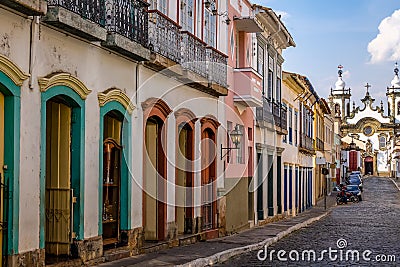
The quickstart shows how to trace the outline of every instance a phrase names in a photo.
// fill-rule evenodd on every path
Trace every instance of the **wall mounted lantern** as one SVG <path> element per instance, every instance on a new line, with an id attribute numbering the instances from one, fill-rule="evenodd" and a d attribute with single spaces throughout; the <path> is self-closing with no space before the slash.
<path id="1" fill-rule="evenodd" d="M 233 149 L 239 149 L 239 145 L 241 142 L 241 141 L 243 134 L 240 129 L 238 123 L 233 130 L 229 133 L 229 136 L 233 143 L 235 147 L 228 147 L 224 148 L 221 143 L 221 160 Z M 223 155 L 223 150 L 229 150 L 224 154 Z"/>

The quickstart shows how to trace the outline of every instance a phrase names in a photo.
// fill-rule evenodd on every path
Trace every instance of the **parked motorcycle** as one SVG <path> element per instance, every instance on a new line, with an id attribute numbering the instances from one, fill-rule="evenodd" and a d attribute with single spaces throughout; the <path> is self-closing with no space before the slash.
<path id="1" fill-rule="evenodd" d="M 359 203 L 359 198 L 351 193 L 347 192 L 346 191 L 344 196 L 341 191 L 337 194 L 336 201 L 338 205 L 347 204 L 347 202 Z"/>

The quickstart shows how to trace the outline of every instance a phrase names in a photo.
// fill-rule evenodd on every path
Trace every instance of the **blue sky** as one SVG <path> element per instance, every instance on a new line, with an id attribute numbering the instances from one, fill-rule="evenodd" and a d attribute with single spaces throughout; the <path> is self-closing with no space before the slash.
<path id="1" fill-rule="evenodd" d="M 348 87 L 352 89 L 353 100 L 359 105 L 359 99 L 365 95 L 365 82 L 371 83 L 370 93 L 378 100 L 374 104 L 378 104 L 381 99 L 385 99 L 386 87 L 390 85 L 393 76 L 394 62 L 400 58 L 400 10 L 397 14 L 393 13 L 400 8 L 400 2 L 396 0 L 337 0 L 333 1 L 313 0 L 254 0 L 251 2 L 266 6 L 281 14 L 286 26 L 296 42 L 296 47 L 286 49 L 283 54 L 285 59 L 284 70 L 299 73 L 305 75 L 309 78 L 321 97 L 327 98 L 337 78 L 337 66 L 340 64 L 344 66 L 344 79 Z M 381 36 L 369 47 L 373 54 L 369 53 L 368 48 L 369 43 L 376 38 L 380 32 Z M 387 23 L 378 29 L 382 21 L 388 17 Z"/>

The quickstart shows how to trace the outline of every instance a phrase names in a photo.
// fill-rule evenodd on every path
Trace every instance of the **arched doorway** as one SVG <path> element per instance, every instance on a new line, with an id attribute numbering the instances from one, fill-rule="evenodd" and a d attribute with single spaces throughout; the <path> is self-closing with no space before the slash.
<path id="1" fill-rule="evenodd" d="M 7 257 L 19 253 L 19 215 L 20 211 L 19 207 L 20 203 L 20 130 L 21 120 L 20 116 L 21 108 L 20 93 L 22 84 L 29 76 L 22 71 L 19 67 L 6 57 L 0 54 L 0 179 L 0 261 L 0 266 L 8 266 Z"/>
<path id="2" fill-rule="evenodd" d="M 176 218 L 178 230 L 178 234 L 189 234 L 193 233 L 193 217 L 194 213 L 193 206 L 193 163 L 192 163 L 194 156 L 193 157 L 194 150 L 193 146 L 194 142 L 193 123 L 181 123 L 178 127 L 178 149 L 177 154 L 176 187 Z"/>
<path id="3" fill-rule="evenodd" d="M 73 99 L 65 95 L 56 95 L 47 100 L 45 104 L 45 189 L 45 240 L 46 262 L 51 264 L 53 257 L 67 256 L 71 255 L 71 245 L 74 237 L 76 238 L 80 218 L 79 213 L 75 214 L 74 209 L 79 211 L 80 207 L 76 201 L 79 195 L 80 179 L 80 168 L 81 162 L 80 158 L 81 118 L 81 108 Z"/>
<path id="4" fill-rule="evenodd" d="M 76 244 L 84 239 L 84 206 L 85 148 L 85 100 L 91 91 L 86 88 L 83 83 L 68 73 L 55 73 L 39 79 L 41 94 L 41 135 L 40 158 L 40 220 L 39 245 L 41 249 L 45 249 L 46 263 L 49 264 L 65 257 L 80 256 L 79 252 L 73 253 Z"/>
<path id="5" fill-rule="evenodd" d="M 131 160 L 132 154 L 132 138 L 131 115 L 135 107 L 127 96 L 120 89 L 112 88 L 98 94 L 98 98 L 100 107 L 100 138 L 99 143 L 100 151 L 99 172 L 99 233 L 103 238 L 104 249 L 113 248 L 117 245 L 125 245 L 130 244 L 128 232 L 131 230 L 132 194 Z"/>
<path id="6" fill-rule="evenodd" d="M 217 172 L 216 159 L 217 154 L 216 147 L 216 135 L 219 124 L 216 119 L 207 117 L 201 120 L 202 127 L 201 142 L 201 193 L 202 191 L 201 203 L 202 230 L 209 230 L 217 228 L 217 205 L 216 182 L 216 176 Z"/>
<path id="7" fill-rule="evenodd" d="M 167 151 L 166 137 L 167 131 L 166 123 L 168 115 L 173 111 L 169 107 L 163 100 L 155 98 L 149 98 L 141 104 L 144 112 L 144 149 L 144 164 L 143 187 L 143 224 L 145 240 L 150 241 L 164 240 L 166 236 L 167 208 L 167 160 L 166 155 Z"/>
<path id="8" fill-rule="evenodd" d="M 158 116 L 153 116 L 147 119 L 145 130 L 145 175 L 143 183 L 144 183 L 144 222 L 145 240 L 165 240 L 166 216 L 166 156 L 163 147 L 163 130 L 164 122 Z"/>
<path id="9" fill-rule="evenodd" d="M 369 156 L 367 156 L 364 161 L 365 171 L 365 175 L 369 175 L 368 174 L 372 175 L 374 174 L 373 167 L 373 157 Z"/>
<path id="10" fill-rule="evenodd" d="M 116 244 L 120 242 L 121 206 L 121 200 L 122 170 L 121 166 L 123 145 L 122 147 L 122 137 L 123 115 L 116 111 L 110 111 L 104 116 L 103 127 L 103 178 L 102 185 L 103 183 L 102 228 L 103 244 L 106 246 L 110 244 Z"/>

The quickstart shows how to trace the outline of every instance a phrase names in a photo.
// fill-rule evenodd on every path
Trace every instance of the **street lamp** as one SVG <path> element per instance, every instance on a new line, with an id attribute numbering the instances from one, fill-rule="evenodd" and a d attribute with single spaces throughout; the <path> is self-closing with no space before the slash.
<path id="1" fill-rule="evenodd" d="M 235 147 L 228 147 L 224 148 L 221 143 L 221 160 L 233 149 L 239 149 L 239 144 L 241 143 L 241 139 L 243 135 L 238 124 L 237 124 L 233 130 L 229 133 L 229 136 L 233 143 Z M 228 150 L 224 155 L 223 154 L 223 150 Z"/>

